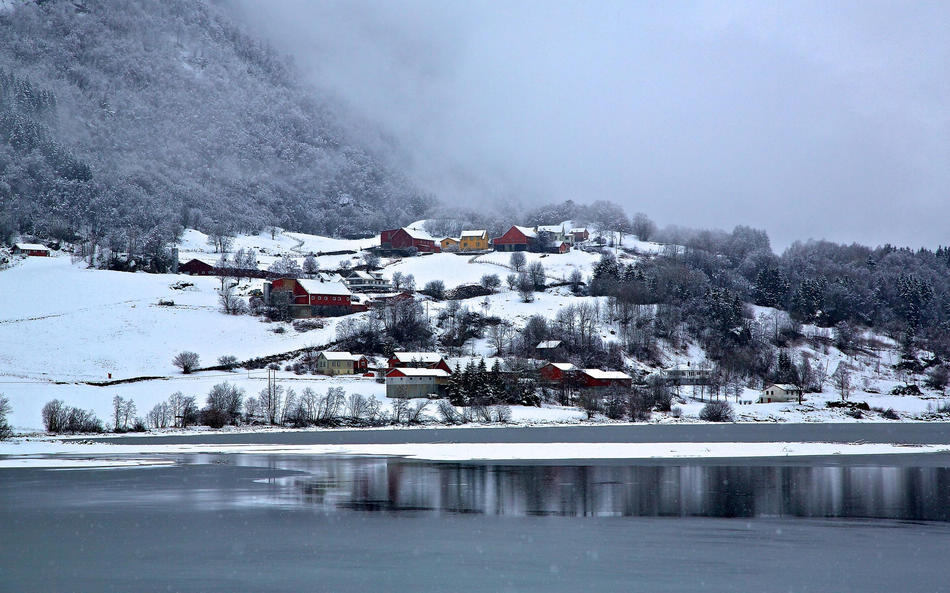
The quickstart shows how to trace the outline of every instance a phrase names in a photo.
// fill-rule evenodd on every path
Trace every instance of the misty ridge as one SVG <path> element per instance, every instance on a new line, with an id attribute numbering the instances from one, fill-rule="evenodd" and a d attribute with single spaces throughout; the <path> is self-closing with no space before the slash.
<path id="1" fill-rule="evenodd" d="M 679 343 L 685 341 L 684 326 L 713 353 L 731 352 L 752 367 L 765 358 L 743 327 L 743 302 L 789 310 L 795 320 L 827 326 L 858 325 L 880 328 L 900 338 L 909 348 L 918 345 L 950 355 L 950 250 L 842 245 L 824 241 L 797 242 L 777 256 L 765 231 L 740 225 L 729 231 L 691 229 L 680 226 L 657 227 L 646 214 L 634 214 L 602 196 L 523 203 L 506 195 L 486 196 L 484 205 L 432 193 L 403 170 L 404 151 L 385 129 L 372 130 L 342 102 L 304 83 L 297 67 L 244 27 L 231 5 L 190 0 L 109 2 L 91 1 L 6 4 L 0 11 L 0 241 L 8 244 L 18 239 L 78 244 L 86 255 L 101 249 L 143 262 L 135 269 L 167 270 L 174 241 L 186 227 L 214 234 L 258 232 L 270 226 L 335 237 L 365 237 L 424 218 L 431 234 L 450 236 L 466 228 L 485 228 L 495 237 L 511 225 L 556 225 L 566 221 L 633 234 L 642 239 L 682 246 L 634 268 L 620 266 L 607 255 L 589 279 L 588 291 L 631 305 L 664 304 L 645 333 Z M 646 200 L 636 208 L 649 212 L 652 205 Z"/>

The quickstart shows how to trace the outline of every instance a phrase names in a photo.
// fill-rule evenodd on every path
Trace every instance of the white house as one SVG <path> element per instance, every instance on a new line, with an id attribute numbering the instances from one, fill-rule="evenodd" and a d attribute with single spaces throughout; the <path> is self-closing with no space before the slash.
<path id="1" fill-rule="evenodd" d="M 786 402 L 793 401 L 797 402 L 803 393 L 802 389 L 794 385 L 788 384 L 773 384 L 766 386 L 759 398 L 759 403 Z"/>

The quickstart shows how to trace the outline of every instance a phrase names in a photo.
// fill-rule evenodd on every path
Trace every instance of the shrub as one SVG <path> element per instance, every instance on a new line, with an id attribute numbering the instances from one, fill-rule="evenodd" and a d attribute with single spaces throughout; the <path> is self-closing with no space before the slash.
<path id="1" fill-rule="evenodd" d="M 449 401 L 445 400 L 440 400 L 437 405 L 437 411 L 442 422 L 448 424 L 459 424 L 463 422 L 463 418 Z"/>
<path id="2" fill-rule="evenodd" d="M 734 416 L 733 407 L 726 401 L 720 400 L 707 403 L 702 409 L 699 415 L 699 419 L 710 422 L 734 422 Z"/>
<path id="3" fill-rule="evenodd" d="M 294 330 L 300 333 L 304 333 L 311 330 L 322 329 L 325 327 L 325 322 L 321 319 L 303 319 L 292 322 Z"/>
<path id="4" fill-rule="evenodd" d="M 0 394 L 0 441 L 9 438 L 12 434 L 12 429 L 8 423 L 7 416 L 12 410 L 8 398 L 2 394 Z"/>
<path id="5" fill-rule="evenodd" d="M 93 411 L 87 411 L 65 405 L 62 400 L 55 399 L 45 404 L 41 412 L 46 431 L 52 433 L 76 433 L 83 432 L 102 433 L 104 429 L 102 421 L 96 417 Z"/>
<path id="6" fill-rule="evenodd" d="M 445 283 L 441 280 L 434 280 L 427 282 L 421 292 L 437 300 L 442 300 L 445 296 Z"/>
<path id="7" fill-rule="evenodd" d="M 188 374 L 198 367 L 199 363 L 199 358 L 198 354 L 190 351 L 183 351 L 174 357 L 172 361 L 174 365 L 182 369 L 183 374 Z"/>
<path id="8" fill-rule="evenodd" d="M 232 370 L 238 366 L 238 360 L 236 356 L 230 355 L 224 355 L 218 358 L 218 364 L 228 370 Z"/>

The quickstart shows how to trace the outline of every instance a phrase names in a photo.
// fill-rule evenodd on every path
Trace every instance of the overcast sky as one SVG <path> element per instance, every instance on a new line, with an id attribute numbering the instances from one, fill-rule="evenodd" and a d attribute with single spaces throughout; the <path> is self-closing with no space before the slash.
<path id="1" fill-rule="evenodd" d="M 528 2 L 370 1 L 241 0 L 250 25 L 283 52 L 289 53 L 310 82 L 336 95 L 369 121 L 379 121 L 404 150 L 409 174 L 447 203 L 474 204 L 516 200 L 528 202 L 610 199 L 665 224 L 731 229 L 739 223 L 767 229 L 777 251 L 796 239 L 827 238 L 836 241 L 934 246 L 950 242 L 950 2 L 693 2 Z"/>

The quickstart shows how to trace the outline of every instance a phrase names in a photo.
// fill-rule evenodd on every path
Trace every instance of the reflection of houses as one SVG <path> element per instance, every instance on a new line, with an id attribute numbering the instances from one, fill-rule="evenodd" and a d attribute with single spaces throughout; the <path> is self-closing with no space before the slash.
<path id="1" fill-rule="evenodd" d="M 387 361 L 389 368 L 418 368 L 441 369 L 447 373 L 451 373 L 451 369 L 441 354 L 430 352 L 397 352 Z"/>
<path id="2" fill-rule="evenodd" d="M 496 251 L 524 251 L 535 250 L 538 237 L 537 232 L 534 228 L 518 226 L 511 227 L 508 231 L 501 236 L 493 239 L 492 243 Z"/>
<path id="3" fill-rule="evenodd" d="M 390 369 L 385 375 L 386 395 L 391 398 L 416 398 L 441 397 L 445 396 L 450 373 L 440 368 L 399 367 Z"/>
<path id="4" fill-rule="evenodd" d="M 343 279 L 344 282 L 350 290 L 357 292 L 386 292 L 392 290 L 392 284 L 385 278 L 381 272 L 375 271 L 353 271 Z"/>
<path id="5" fill-rule="evenodd" d="M 793 401 L 797 402 L 803 395 L 803 390 L 795 385 L 787 384 L 771 384 L 765 388 L 759 398 L 759 403 L 786 402 Z"/>
<path id="6" fill-rule="evenodd" d="M 387 250 L 408 251 L 414 249 L 421 253 L 438 253 L 442 249 L 435 243 L 435 239 L 424 232 L 406 228 L 387 230 L 382 231 L 380 236 L 382 249 Z"/>
<path id="7" fill-rule="evenodd" d="M 366 372 L 368 365 L 368 360 L 365 356 L 352 354 L 349 352 L 342 352 L 324 351 L 318 355 L 315 366 L 318 373 L 326 375 L 353 374 L 357 374 Z"/>
<path id="8" fill-rule="evenodd" d="M 713 372 L 709 369 L 691 365 L 688 361 L 686 364 L 678 364 L 662 371 L 661 377 L 669 384 L 674 385 L 705 385 L 709 384 Z"/>
<path id="9" fill-rule="evenodd" d="M 318 280 L 287 278 L 280 278 L 264 283 L 264 301 L 266 305 L 274 307 L 286 307 L 290 317 L 339 316 L 366 309 L 351 302 L 352 292 L 340 281 L 322 282 Z"/>
<path id="10" fill-rule="evenodd" d="M 50 249 L 43 245 L 34 243 L 15 243 L 12 249 L 13 254 L 30 256 L 35 257 L 46 257 L 50 256 Z"/>

